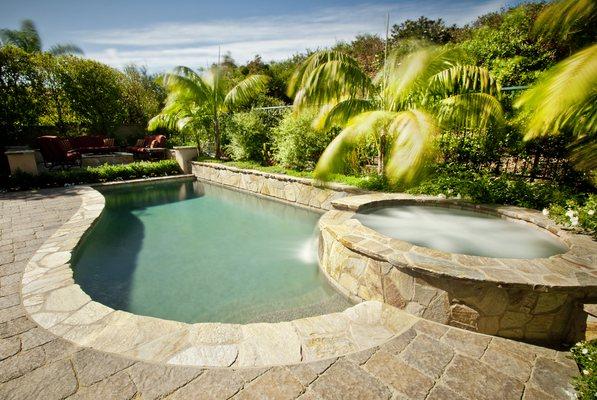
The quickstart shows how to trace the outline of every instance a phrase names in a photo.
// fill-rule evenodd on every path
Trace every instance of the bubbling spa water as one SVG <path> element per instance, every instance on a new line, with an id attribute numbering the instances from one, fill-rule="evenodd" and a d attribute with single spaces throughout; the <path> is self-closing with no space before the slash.
<path id="1" fill-rule="evenodd" d="M 518 223 L 497 217 L 472 211 L 441 207 L 425 206 L 390 206 L 370 209 L 356 214 L 355 217 L 365 226 L 375 230 L 384 235 L 422 246 L 452 253 L 499 258 L 515 258 L 526 259 L 547 257 L 565 252 L 568 248 L 553 235 L 547 232 L 530 226 L 524 223 Z"/>

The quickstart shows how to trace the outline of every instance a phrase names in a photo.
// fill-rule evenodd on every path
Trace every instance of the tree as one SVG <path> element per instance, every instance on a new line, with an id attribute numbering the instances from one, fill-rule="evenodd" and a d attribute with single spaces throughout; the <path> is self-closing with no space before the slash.
<path id="1" fill-rule="evenodd" d="M 497 15 L 489 14 L 488 20 L 484 18 L 479 21 L 479 26 L 471 33 L 471 37 L 458 45 L 464 52 L 471 56 L 471 62 L 488 68 L 496 79 L 504 86 L 527 85 L 535 81 L 540 73 L 553 65 L 557 58 L 557 46 L 553 41 L 539 40 L 533 32 L 533 24 L 544 5 L 535 3 L 527 3 L 504 11 Z"/>
<path id="2" fill-rule="evenodd" d="M 378 35 L 366 34 L 356 35 L 356 37 L 351 43 L 341 43 L 335 46 L 333 50 L 343 51 L 355 59 L 367 74 L 372 77 L 376 74 L 383 62 L 383 57 L 385 45 L 383 40 Z"/>
<path id="3" fill-rule="evenodd" d="M 484 68 L 460 64 L 460 55 L 444 48 L 428 47 L 402 57 L 395 53 L 390 56 L 374 80 L 370 79 L 353 58 L 340 52 L 326 51 L 315 53 L 305 60 L 294 73 L 289 86 L 289 94 L 293 95 L 295 109 L 299 112 L 311 106 L 320 107 L 320 114 L 313 123 L 318 129 L 326 130 L 333 126 L 344 127 L 326 149 L 318 161 L 315 171 L 316 177 L 326 180 L 332 172 L 340 171 L 344 163 L 344 155 L 351 151 L 363 137 L 374 136 L 378 147 L 378 172 L 386 174 L 391 181 L 411 182 L 416 178 L 425 162 L 431 158 L 436 137 L 442 126 L 469 126 L 486 127 L 493 123 L 498 124 L 502 123 L 502 109 L 498 100 L 499 86 Z"/>
<path id="4" fill-rule="evenodd" d="M 221 115 L 233 111 L 246 103 L 265 90 L 268 79 L 266 75 L 250 75 L 232 87 L 228 74 L 223 74 L 221 66 L 217 65 L 200 74 L 187 67 L 178 67 L 163 77 L 163 83 L 167 93 L 166 103 L 160 114 L 151 119 L 149 123 L 150 131 L 159 127 L 174 129 L 182 132 L 187 131 L 195 132 L 204 129 L 212 132 L 215 146 L 215 154 L 218 159 L 222 156 L 221 145 Z"/>
<path id="5" fill-rule="evenodd" d="M 61 58 L 61 81 L 62 89 L 67 95 L 69 107 L 76 115 L 79 123 L 88 128 L 91 132 L 104 135 L 112 133 L 117 128 L 123 124 L 127 115 L 126 105 L 124 101 L 123 77 L 121 72 L 104 64 L 94 61 L 77 57 L 66 56 Z"/>
<path id="6" fill-rule="evenodd" d="M 20 49 L 12 46 L 0 48 L 0 146 L 18 144 L 23 141 L 23 135 L 30 126 L 34 126 L 43 112 L 43 79 L 31 55 Z"/>
<path id="7" fill-rule="evenodd" d="M 29 53 L 35 53 L 42 52 L 42 43 L 41 38 L 35 25 L 32 20 L 22 20 L 20 29 L 15 30 L 5 29 L 0 29 L 0 41 L 3 46 L 10 45 L 21 48 L 22 49 Z M 75 45 L 70 43 L 68 44 L 56 44 L 49 49 L 48 52 L 54 55 L 77 54 L 83 54 L 82 49 Z"/>
<path id="8" fill-rule="evenodd" d="M 560 62 L 543 74 L 536 83 L 519 98 L 515 104 L 526 116 L 526 130 L 525 139 L 529 140 L 538 137 L 572 132 L 577 141 L 573 145 L 573 159 L 580 168 L 592 170 L 597 167 L 597 44 L 592 44 Z M 595 2 L 591 0 L 562 0 L 551 4 L 537 19 L 536 32 L 545 35 L 552 35 L 563 38 L 575 33 L 584 33 L 576 31 L 580 25 L 594 30 L 595 14 Z"/>
<path id="9" fill-rule="evenodd" d="M 441 18 L 434 20 L 422 16 L 417 20 L 407 20 L 401 23 L 400 25 L 396 24 L 392 26 L 390 39 L 392 43 L 396 43 L 402 40 L 415 39 L 420 40 L 434 44 L 445 44 L 452 41 L 456 32 L 459 28 L 455 25 L 447 26 Z"/>
<path id="10" fill-rule="evenodd" d="M 163 105 L 166 95 L 163 87 L 157 81 L 156 76 L 150 75 L 144 67 L 138 67 L 134 65 L 128 65 L 124 67 L 122 78 L 123 90 L 123 101 L 126 106 L 127 116 L 125 122 L 128 124 L 139 125 L 145 127 L 150 119 L 158 113 Z"/>

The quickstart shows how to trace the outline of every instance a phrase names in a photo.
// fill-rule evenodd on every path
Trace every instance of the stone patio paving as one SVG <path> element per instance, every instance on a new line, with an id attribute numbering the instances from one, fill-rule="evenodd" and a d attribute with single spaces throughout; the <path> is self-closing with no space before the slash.
<path id="1" fill-rule="evenodd" d="M 0 199 L 0 399 L 53 399 L 76 398 L 103 399 L 226 399 L 230 398 L 331 399 L 555 399 L 575 398 L 569 378 L 578 373 L 576 365 L 562 352 L 462 330 L 423 320 L 416 322 L 413 327 L 381 346 L 342 357 L 311 363 L 253 369 L 214 368 L 210 369 L 171 366 L 154 364 L 78 346 L 57 337 L 40 327 L 29 318 L 21 302 L 20 285 L 23 270 L 34 252 L 66 221 L 80 208 L 81 200 L 73 188 L 3 195 Z"/>

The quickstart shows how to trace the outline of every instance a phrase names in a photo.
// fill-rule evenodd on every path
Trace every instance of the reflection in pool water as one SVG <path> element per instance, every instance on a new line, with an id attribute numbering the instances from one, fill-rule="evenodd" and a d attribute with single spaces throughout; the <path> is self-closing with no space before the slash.
<path id="1" fill-rule="evenodd" d="M 349 302 L 331 288 L 317 266 L 314 230 L 320 214 L 274 201 L 205 183 L 187 181 L 136 185 L 105 190 L 106 206 L 100 218 L 76 251 L 73 269 L 76 282 L 95 300 L 114 308 L 139 314 L 187 322 L 231 322 L 280 321 L 342 310 L 350 306 Z"/>
<path id="2" fill-rule="evenodd" d="M 521 223 L 517 223 L 493 216 L 476 212 L 450 208 L 427 206 L 394 206 L 376 208 L 359 213 L 355 216 L 362 224 L 387 236 L 403 240 L 421 246 L 453 253 L 500 258 L 519 258 L 526 259 L 547 257 L 565 252 L 567 247 L 552 235 L 546 232 Z"/>

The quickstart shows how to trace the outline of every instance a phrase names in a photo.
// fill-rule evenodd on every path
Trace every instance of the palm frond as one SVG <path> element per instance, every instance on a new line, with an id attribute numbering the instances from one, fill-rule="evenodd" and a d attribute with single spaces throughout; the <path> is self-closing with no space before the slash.
<path id="1" fill-rule="evenodd" d="M 493 96 L 499 96 L 501 88 L 499 84 L 491 75 L 488 69 L 479 66 L 458 64 L 449 68 L 447 68 L 432 76 L 429 82 L 429 90 L 431 94 L 447 97 L 456 94 L 475 92 L 487 93 Z"/>
<path id="2" fill-rule="evenodd" d="M 340 51 L 328 50 L 314 53 L 308 57 L 296 68 L 289 81 L 287 89 L 287 93 L 289 97 L 294 98 L 296 94 L 301 88 L 305 86 L 305 82 L 315 69 L 331 61 L 337 61 L 347 66 L 358 67 L 357 61 L 348 55 Z"/>
<path id="3" fill-rule="evenodd" d="M 83 50 L 79 47 L 73 44 L 59 44 L 52 46 L 48 51 L 49 53 L 57 56 L 60 55 L 77 54 L 82 55 L 84 54 Z"/>
<path id="4" fill-rule="evenodd" d="M 438 113 L 440 123 L 445 126 L 451 126 L 471 128 L 486 128 L 491 122 L 495 125 L 500 126 L 504 124 L 504 113 L 501 104 L 497 98 L 487 93 L 465 93 L 451 96 L 440 101 Z"/>
<path id="5" fill-rule="evenodd" d="M 294 104 L 296 109 L 314 106 L 321 106 L 332 102 L 336 102 L 346 97 L 361 97 L 366 95 L 371 88 L 371 78 L 363 71 L 355 60 L 345 54 L 335 51 L 326 51 L 313 54 L 299 66 L 291 78 L 288 92 L 290 96 L 294 98 Z"/>
<path id="6" fill-rule="evenodd" d="M 224 99 L 224 104 L 229 108 L 235 108 L 248 103 L 258 94 L 265 91 L 268 82 L 270 78 L 265 75 L 250 75 L 233 87 L 226 95 Z"/>
<path id="7" fill-rule="evenodd" d="M 371 111 L 362 113 L 349 121 L 346 126 L 334 139 L 327 147 L 319 159 L 315 169 L 314 174 L 317 179 L 325 180 L 329 179 L 330 174 L 341 171 L 344 164 L 344 157 L 349 151 L 353 149 L 361 138 L 371 135 L 379 136 L 381 132 L 385 131 L 396 115 L 396 112 L 382 111 Z"/>
<path id="8" fill-rule="evenodd" d="M 419 175 L 426 160 L 428 160 L 434 152 L 433 145 L 433 139 L 438 134 L 439 129 L 435 120 L 430 114 L 422 110 L 413 109 L 397 113 L 393 120 L 389 126 L 388 133 L 395 138 L 391 150 L 385 172 L 389 180 L 394 183 L 399 181 L 405 184 L 412 183 Z"/>
<path id="9" fill-rule="evenodd" d="M 525 92 L 515 103 L 515 107 L 522 108 L 528 118 L 525 138 L 530 139 L 540 136 L 559 133 L 564 127 L 569 127 L 578 135 L 586 134 L 595 135 L 597 131 L 596 119 L 597 107 L 595 100 L 597 96 L 597 43 L 576 53 L 559 63 L 543 75 L 535 86 Z"/>
<path id="10" fill-rule="evenodd" d="M 322 106 L 319 113 L 313 122 L 313 126 L 316 130 L 327 131 L 336 126 L 342 127 L 352 118 L 363 112 L 373 110 L 374 106 L 373 101 L 366 99 L 349 98 L 335 103 L 331 103 L 325 106 Z"/>
<path id="11" fill-rule="evenodd" d="M 407 108 L 407 104 L 414 97 L 422 97 L 428 88 L 431 77 L 446 69 L 453 67 L 461 57 L 459 51 L 444 48 L 432 47 L 426 47 L 402 57 L 397 54 L 392 54 L 376 78 L 376 82 L 383 88 L 382 97 L 387 109 L 396 110 Z"/>
<path id="12" fill-rule="evenodd" d="M 585 137 L 575 142 L 570 145 L 570 158 L 576 168 L 580 170 L 589 171 L 593 171 L 597 170 L 597 139 L 594 137 Z"/>
<path id="13" fill-rule="evenodd" d="M 194 98 L 197 103 L 213 103 L 214 99 L 212 87 L 205 82 L 203 78 L 187 67 L 176 67 L 171 74 L 169 73 L 163 76 L 163 84 L 169 93 L 169 97 L 176 98 L 181 98 L 190 97 Z"/>
<path id="14" fill-rule="evenodd" d="M 570 35 L 581 29 L 583 25 L 590 26 L 596 23 L 596 19 L 597 6 L 595 0 L 560 0 L 552 3 L 541 12 L 535 21 L 534 26 L 534 32 L 538 35 L 546 36 L 564 40 Z"/>
<path id="15" fill-rule="evenodd" d="M 42 50 L 42 46 L 41 39 L 38 32 L 37 28 L 32 20 L 23 20 L 21 23 L 21 28 L 20 30 L 23 34 L 23 39 L 26 44 L 25 50 L 29 52 L 39 52 Z"/>

